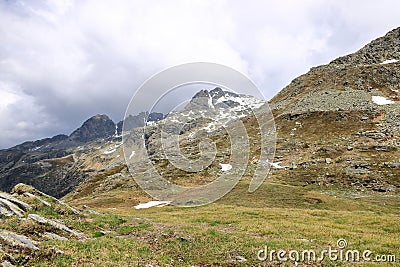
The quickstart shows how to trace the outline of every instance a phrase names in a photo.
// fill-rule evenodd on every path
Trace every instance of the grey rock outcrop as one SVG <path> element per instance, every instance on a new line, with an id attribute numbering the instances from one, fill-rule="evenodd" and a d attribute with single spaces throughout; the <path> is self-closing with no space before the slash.
<path id="1" fill-rule="evenodd" d="M 13 192 L 15 192 L 18 194 L 24 194 L 27 196 L 29 196 L 37 199 L 45 205 L 47 206 L 51 206 L 52 205 L 48 202 L 37 196 L 41 196 L 52 200 L 56 203 L 60 204 L 73 213 L 77 215 L 81 214 L 78 210 L 70 206 L 64 202 L 54 197 L 40 191 L 31 186 L 20 183 L 21 184 L 18 184 L 14 187 Z"/>
<path id="2" fill-rule="evenodd" d="M 0 217 L 2 216 L 6 217 L 10 217 L 16 214 L 12 213 L 14 212 L 8 211 L 10 210 L 2 206 L 0 206 Z"/>
<path id="3" fill-rule="evenodd" d="M 11 216 L 14 215 L 18 217 L 23 217 L 23 215 L 24 211 L 18 207 L 18 206 L 11 202 L 5 199 L 1 198 L 0 199 L 0 207 L 7 210 Z M 7 213 L 5 213 L 3 214 L 7 216 Z"/>
<path id="4" fill-rule="evenodd" d="M 61 236 L 57 235 L 57 234 L 50 232 L 45 232 L 42 236 L 49 240 L 53 240 L 64 241 L 68 240 L 68 238 Z"/>
<path id="5" fill-rule="evenodd" d="M 22 247 L 35 250 L 39 250 L 39 249 L 36 245 L 40 244 L 39 243 L 23 235 L 20 235 L 10 231 L 6 230 L 0 229 L 0 239 L 1 239 L 6 243 L 12 246 Z"/>
<path id="6" fill-rule="evenodd" d="M 53 206 L 48 202 L 37 196 L 28 192 L 23 193 L 24 196 L 35 199 L 42 203 L 44 205 L 48 207 L 49 207 Z"/>
<path id="7" fill-rule="evenodd" d="M 43 224 L 51 226 L 59 230 L 63 231 L 76 237 L 80 239 L 82 239 L 86 237 L 81 233 L 77 231 L 73 230 L 61 223 L 48 219 L 36 214 L 29 214 L 28 217 L 30 219 L 41 224 Z"/>
<path id="8" fill-rule="evenodd" d="M 1 267 L 12 267 L 16 265 L 14 265 L 10 262 L 6 260 L 1 263 Z"/>
<path id="9" fill-rule="evenodd" d="M 3 199 L 7 200 L 18 206 L 18 207 L 24 211 L 27 211 L 32 210 L 32 207 L 28 204 L 15 198 L 8 194 L 4 193 L 0 193 L 0 198 Z"/>

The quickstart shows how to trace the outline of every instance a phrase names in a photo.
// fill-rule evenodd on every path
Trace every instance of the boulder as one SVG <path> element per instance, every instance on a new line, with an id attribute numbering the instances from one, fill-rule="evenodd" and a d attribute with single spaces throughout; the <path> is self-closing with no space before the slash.
<path id="1" fill-rule="evenodd" d="M 13 192 L 20 195 L 27 192 L 34 194 L 36 191 L 37 190 L 33 187 L 32 186 L 21 183 L 15 185 L 12 191 Z"/>

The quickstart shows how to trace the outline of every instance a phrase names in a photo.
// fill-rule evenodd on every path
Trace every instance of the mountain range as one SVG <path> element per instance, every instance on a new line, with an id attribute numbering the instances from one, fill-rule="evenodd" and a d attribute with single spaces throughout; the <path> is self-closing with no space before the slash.
<path id="1" fill-rule="evenodd" d="M 277 143 L 273 169 L 268 177 L 290 185 L 316 186 L 322 191 L 338 187 L 357 195 L 361 192 L 377 192 L 388 196 L 398 194 L 400 184 L 400 27 L 373 41 L 355 53 L 335 59 L 328 64 L 311 68 L 309 72 L 295 79 L 268 103 L 274 115 L 277 134 Z M 211 181 L 221 173 L 221 165 L 230 157 L 228 135 L 220 126 L 206 119 L 186 119 L 193 112 L 207 114 L 223 125 L 235 120 L 243 121 L 251 141 L 251 153 L 246 175 L 250 176 L 258 162 L 260 151 L 259 133 L 256 128 L 257 122 L 250 111 L 264 108 L 264 102 L 249 96 L 240 95 L 217 88 L 198 92 L 184 110 L 166 115 L 159 113 L 141 113 L 127 116 L 124 122 L 115 123 L 106 115 L 94 115 L 69 135 L 61 135 L 25 143 L 0 151 L 0 190 L 9 192 L 17 183 L 26 183 L 52 196 L 70 199 L 84 199 L 90 204 L 113 192 L 139 190 L 126 165 L 121 145 L 122 139 L 122 129 L 129 130 L 141 129 L 147 121 L 146 134 L 146 145 L 150 158 L 157 168 L 171 181 L 185 185 L 202 184 Z M 158 142 L 161 131 L 175 131 L 182 122 L 186 124 L 179 132 L 184 138 L 180 146 L 190 158 L 199 156 L 198 143 L 205 137 L 211 138 L 219 149 L 214 163 L 200 173 L 187 173 L 175 168 L 164 155 Z M 146 170 L 137 169 L 135 175 L 142 175 Z"/>

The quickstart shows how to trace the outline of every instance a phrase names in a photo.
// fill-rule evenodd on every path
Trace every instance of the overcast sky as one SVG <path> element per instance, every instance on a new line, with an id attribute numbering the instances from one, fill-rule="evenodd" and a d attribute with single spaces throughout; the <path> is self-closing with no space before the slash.
<path id="1" fill-rule="evenodd" d="M 373 39 L 400 25 L 400 2 L 393 0 L 367 0 L 241 1 L 207 0 L 157 1 L 142 0 L 122 1 L 76 0 L 26 1 L 0 1 L 0 149 L 28 140 L 33 140 L 61 133 L 69 134 L 89 117 L 98 113 L 107 114 L 115 121 L 121 120 L 127 105 L 135 90 L 150 76 L 164 69 L 178 64 L 196 61 L 207 61 L 223 64 L 234 68 L 249 76 L 269 99 L 297 76 L 308 71 L 310 67 L 326 63 L 339 56 L 354 52 Z"/>

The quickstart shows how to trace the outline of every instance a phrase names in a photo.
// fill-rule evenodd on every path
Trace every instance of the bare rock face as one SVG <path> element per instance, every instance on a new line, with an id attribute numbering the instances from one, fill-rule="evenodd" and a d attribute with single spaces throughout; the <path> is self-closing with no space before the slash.
<path id="1" fill-rule="evenodd" d="M 125 132 L 126 130 L 130 130 L 136 128 L 145 126 L 145 122 L 156 122 L 161 120 L 165 118 L 164 114 L 156 112 L 150 112 L 152 113 L 144 112 L 140 112 L 139 114 L 127 116 L 124 121 L 122 121 L 118 122 L 117 127 L 117 134 L 121 134 L 124 127 Z"/>

